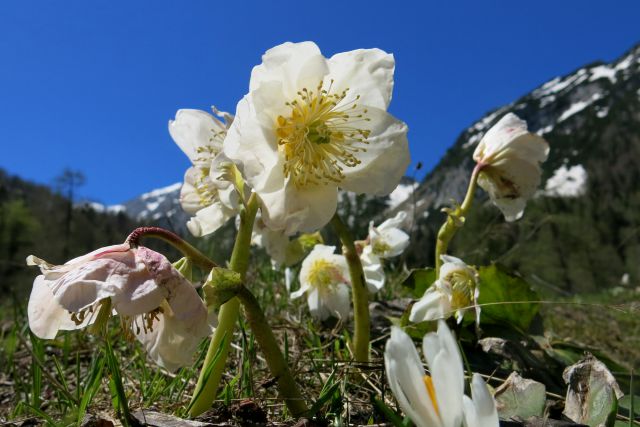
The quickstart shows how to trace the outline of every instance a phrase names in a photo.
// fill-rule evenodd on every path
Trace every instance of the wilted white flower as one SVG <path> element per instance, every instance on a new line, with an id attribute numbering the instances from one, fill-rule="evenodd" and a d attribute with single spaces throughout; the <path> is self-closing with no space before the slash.
<path id="1" fill-rule="evenodd" d="M 53 339 L 59 330 L 71 330 L 87 326 L 97 320 L 98 313 L 103 304 L 107 304 L 121 316 L 155 362 L 171 371 L 191 362 L 191 357 L 201 339 L 211 332 L 207 310 L 194 288 L 171 264 L 164 256 L 145 247 L 131 248 L 128 243 L 98 249 L 88 254 L 71 260 L 63 265 L 53 265 L 33 256 L 27 258 L 28 265 L 38 265 L 43 273 L 36 277 L 28 304 L 29 325 L 35 336 L 46 339 Z"/>
<path id="2" fill-rule="evenodd" d="M 224 118 L 225 122 L 204 111 L 188 109 L 180 109 L 176 114 L 175 120 L 169 121 L 169 132 L 176 143 L 189 158 L 193 165 L 186 171 L 184 183 L 181 190 L 180 199 L 181 205 L 184 211 L 194 216 L 187 222 L 187 227 L 194 236 L 202 236 L 212 233 L 238 212 L 239 204 L 238 196 L 234 186 L 228 176 L 231 172 L 228 168 L 233 168 L 232 162 L 223 154 L 223 143 L 227 130 L 233 120 L 233 116 L 213 109 L 215 113 Z"/>
<path id="3" fill-rule="evenodd" d="M 443 262 L 437 279 L 425 292 L 422 298 L 413 305 L 409 319 L 413 322 L 419 322 L 447 318 L 454 313 L 459 324 L 463 320 L 464 314 L 469 307 L 474 306 L 476 313 L 476 322 L 479 324 L 480 308 L 476 303 L 479 295 L 478 274 L 474 268 L 469 266 L 456 257 L 442 255 L 441 258 Z"/>
<path id="4" fill-rule="evenodd" d="M 453 335 L 441 319 L 438 324 L 437 333 L 428 333 L 423 340 L 423 351 L 431 376 L 426 375 L 418 353 L 410 337 L 398 327 L 392 327 L 391 336 L 386 345 L 385 352 L 385 365 L 387 377 L 392 391 L 404 413 L 419 427 L 460 427 L 464 420 L 465 427 L 497 427 L 499 423 L 494 401 L 480 376 L 474 375 L 472 386 L 473 401 L 464 395 L 464 377 L 462 359 Z"/>
<path id="5" fill-rule="evenodd" d="M 540 182 L 541 170 L 539 165 L 547 159 L 549 148 L 548 143 L 541 137 L 527 131 L 527 124 L 512 113 L 508 113 L 484 135 L 474 152 L 473 157 L 480 169 L 478 184 L 489 193 L 491 200 L 503 213 L 507 221 L 513 221 L 518 219 L 522 216 L 527 200 L 533 196 Z"/>
<path id="6" fill-rule="evenodd" d="M 346 320 L 350 311 L 350 299 L 349 295 L 350 277 L 347 263 L 344 256 L 335 254 L 335 246 L 316 245 L 309 255 L 303 261 L 299 275 L 300 289 L 290 294 L 294 300 L 306 293 L 308 305 L 311 313 L 314 318 L 321 321 L 333 316 Z"/>
<path id="7" fill-rule="evenodd" d="M 409 246 L 409 235 L 400 228 L 406 218 L 406 212 L 400 211 L 392 218 L 386 220 L 376 227 L 372 221 L 369 226 L 369 233 L 368 237 L 369 245 L 364 247 L 364 251 L 369 251 L 373 254 L 381 258 L 390 258 L 400 255 Z"/>
<path id="8" fill-rule="evenodd" d="M 264 53 L 262 64 L 253 68 L 248 94 L 238 103 L 235 120 L 228 132 L 224 152 L 238 164 L 247 181 L 260 198 L 264 220 L 269 228 L 290 234 L 315 231 L 327 223 L 336 211 L 338 187 L 358 193 L 385 195 L 395 188 L 410 161 L 406 136 L 408 126 L 387 113 L 393 86 L 394 56 L 377 49 L 358 50 L 337 54 L 327 60 L 313 42 L 281 44 Z"/>

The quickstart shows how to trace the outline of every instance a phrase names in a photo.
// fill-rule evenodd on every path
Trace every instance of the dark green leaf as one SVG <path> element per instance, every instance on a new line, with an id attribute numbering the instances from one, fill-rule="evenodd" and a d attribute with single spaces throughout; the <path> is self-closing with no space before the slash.
<path id="1" fill-rule="evenodd" d="M 481 323 L 487 322 L 505 324 L 516 328 L 522 331 L 527 331 L 538 310 L 538 305 L 535 301 L 539 300 L 537 293 L 531 289 L 528 283 L 523 279 L 508 273 L 496 265 L 492 265 L 479 268 L 480 283 L 479 287 L 480 293 L 478 301 L 481 306 Z"/>

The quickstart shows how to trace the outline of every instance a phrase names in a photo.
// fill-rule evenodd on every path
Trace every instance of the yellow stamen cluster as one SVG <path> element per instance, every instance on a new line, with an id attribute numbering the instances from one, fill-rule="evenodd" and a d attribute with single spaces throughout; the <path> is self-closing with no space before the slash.
<path id="1" fill-rule="evenodd" d="M 82 324 L 85 321 L 87 314 L 92 315 L 94 311 L 94 307 L 93 306 L 89 306 L 89 307 L 82 310 L 78 312 L 69 312 L 71 320 L 78 326 Z"/>
<path id="2" fill-rule="evenodd" d="M 298 97 L 294 100 L 285 104 L 292 110 L 288 117 L 277 116 L 276 131 L 280 152 L 285 156 L 284 175 L 292 178 L 296 186 L 300 187 L 309 184 L 319 184 L 340 183 L 344 178 L 344 167 L 354 167 L 361 163 L 356 154 L 366 151 L 370 131 L 357 127 L 358 123 L 371 121 L 366 116 L 368 110 L 360 108 L 357 102 L 360 98 L 359 94 L 350 102 L 342 102 L 347 96 L 348 88 L 339 93 L 332 93 L 333 80 L 327 89 L 323 89 L 324 83 L 320 82 L 315 91 L 304 88 L 297 93 Z"/>
<path id="3" fill-rule="evenodd" d="M 324 259 L 319 259 L 314 261 L 310 268 L 308 276 L 308 280 L 311 285 L 319 290 L 324 290 L 335 284 L 344 282 L 345 281 L 338 267 L 332 263 Z"/>
<path id="4" fill-rule="evenodd" d="M 460 272 L 453 272 L 447 279 L 452 285 L 452 300 L 451 298 L 452 307 L 457 308 L 463 308 L 472 306 L 474 304 L 475 284 L 475 280 L 467 274 Z"/>
<path id="5" fill-rule="evenodd" d="M 194 183 L 194 187 L 199 198 L 199 204 L 204 207 L 210 206 L 215 200 L 217 196 L 217 189 L 213 188 L 209 179 L 210 169 L 208 168 L 200 168 L 199 170 L 200 174 Z"/>
<path id="6" fill-rule="evenodd" d="M 159 321 L 160 314 L 164 313 L 164 309 L 161 307 L 157 307 L 149 312 L 145 313 L 138 317 L 131 318 L 133 317 L 121 316 L 122 328 L 127 339 L 133 339 L 132 331 L 137 336 L 143 331 L 146 333 L 153 332 L 154 321 Z"/>

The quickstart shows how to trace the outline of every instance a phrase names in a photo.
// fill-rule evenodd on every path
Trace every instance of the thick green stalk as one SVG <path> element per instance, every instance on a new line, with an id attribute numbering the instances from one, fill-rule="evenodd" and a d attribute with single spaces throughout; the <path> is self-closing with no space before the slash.
<path id="1" fill-rule="evenodd" d="M 343 254 L 346 259 L 350 273 L 354 311 L 353 353 L 356 362 L 367 363 L 369 359 L 370 321 L 368 303 L 368 291 L 360 258 L 355 246 L 351 232 L 336 213 L 331 221 L 333 228 L 343 244 Z"/>
<path id="2" fill-rule="evenodd" d="M 301 417 L 307 410 L 307 406 L 289 369 L 286 361 L 280 349 L 266 318 L 258 302 L 254 296 L 246 287 L 242 286 L 238 295 L 244 308 L 246 319 L 249 324 L 258 343 L 266 359 L 271 374 L 277 381 L 280 397 L 283 398 L 288 408 L 294 417 Z"/>
<path id="3" fill-rule="evenodd" d="M 226 362 L 234 330 L 238 319 L 240 304 L 238 298 L 234 297 L 220 307 L 218 318 L 218 324 L 212 336 L 194 394 L 194 398 L 190 405 L 190 416 L 197 416 L 209 409 L 213 403 Z M 240 214 L 240 226 L 236 238 L 230 262 L 230 268 L 241 275 L 243 281 L 248 267 L 251 239 L 254 221 L 258 207 L 258 202 L 254 192 L 250 198 L 245 209 Z M 214 366 L 207 377 L 207 368 L 212 362 L 221 345 L 223 346 Z"/>
<path id="4" fill-rule="evenodd" d="M 482 168 L 481 164 L 477 164 L 472 173 L 466 195 L 463 203 L 452 212 L 449 212 L 446 220 L 440 229 L 437 236 L 435 256 L 435 272 L 437 278 L 442 264 L 441 255 L 446 254 L 450 242 L 458 228 L 462 227 L 465 216 L 471 207 L 474 197 L 477 184 L 478 176 Z"/>

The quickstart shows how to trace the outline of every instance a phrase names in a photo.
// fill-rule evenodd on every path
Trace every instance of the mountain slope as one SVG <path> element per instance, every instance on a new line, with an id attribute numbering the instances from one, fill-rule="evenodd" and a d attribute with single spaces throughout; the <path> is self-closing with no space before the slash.
<path id="1" fill-rule="evenodd" d="M 639 208 L 640 202 L 640 46 L 636 46 L 613 63 L 593 63 L 565 76 L 552 79 L 515 102 L 491 112 L 466 129 L 416 191 L 416 215 L 420 219 L 416 233 L 421 244 L 412 246 L 409 261 L 418 264 L 432 264 L 434 234 L 445 217 L 438 211 L 453 198 L 459 201 L 463 198 L 473 164 L 472 153 L 483 134 L 507 112 L 513 112 L 528 122 L 530 130 L 544 136 L 551 148 L 549 159 L 543 165 L 543 186 L 537 198 L 529 203 L 522 220 L 514 224 L 505 224 L 497 210 L 488 204 L 484 195 L 479 198 L 467 225 L 454 241 L 451 252 L 464 256 L 470 262 L 482 263 L 497 261 L 507 264 L 542 285 L 569 291 L 594 290 L 601 286 L 617 284 L 623 275 L 628 274 L 632 283 L 637 283 L 640 276 Z M 411 212 L 415 208 L 406 202 L 397 208 Z"/>

